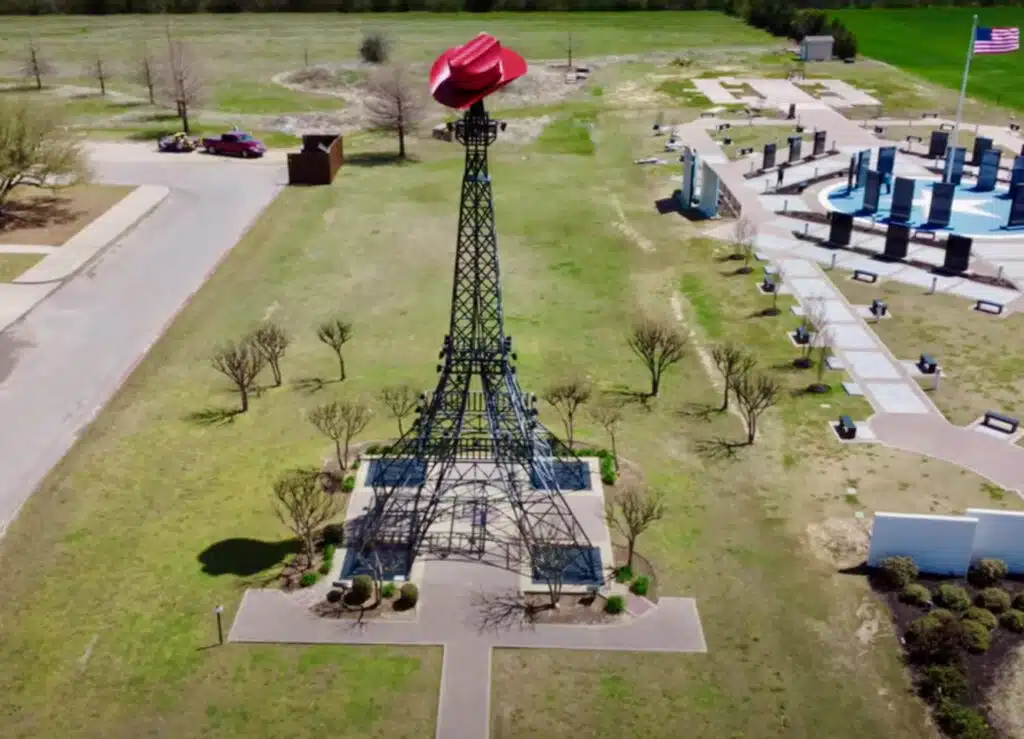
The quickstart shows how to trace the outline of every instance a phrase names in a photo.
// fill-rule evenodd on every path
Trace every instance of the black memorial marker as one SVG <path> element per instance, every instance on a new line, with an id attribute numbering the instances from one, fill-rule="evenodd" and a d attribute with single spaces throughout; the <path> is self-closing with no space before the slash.
<path id="1" fill-rule="evenodd" d="M 905 258 L 908 252 L 910 230 L 909 226 L 898 224 L 889 224 L 886 234 L 884 252 L 884 256 L 889 259 L 896 260 L 900 260 Z"/>
<path id="2" fill-rule="evenodd" d="M 954 234 L 948 237 L 945 248 L 945 255 L 943 267 L 946 271 L 959 273 L 967 270 L 973 241 L 972 238 Z"/>
<path id="3" fill-rule="evenodd" d="M 834 247 L 842 247 L 849 246 L 851 240 L 853 227 L 853 217 L 851 214 L 834 211 L 830 215 L 830 231 L 828 241 L 828 245 Z"/>

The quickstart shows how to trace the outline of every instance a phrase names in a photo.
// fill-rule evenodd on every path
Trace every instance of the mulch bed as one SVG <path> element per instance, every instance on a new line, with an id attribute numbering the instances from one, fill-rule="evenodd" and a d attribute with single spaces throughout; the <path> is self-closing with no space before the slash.
<path id="1" fill-rule="evenodd" d="M 978 655 L 963 651 L 963 663 L 968 679 L 969 686 L 968 693 L 961 702 L 965 705 L 985 714 L 987 695 L 1002 671 L 1008 659 L 1017 647 L 1024 643 L 1024 634 L 1016 634 L 998 626 L 991 634 L 991 647 L 985 652 Z M 899 600 L 899 592 L 874 587 L 875 591 L 888 607 L 898 635 L 904 637 L 911 622 L 926 614 L 928 609 L 904 603 Z M 964 587 L 973 599 L 980 589 L 970 585 L 965 579 L 921 577 L 916 581 L 934 592 L 941 584 L 951 584 Z M 1001 582 L 999 586 L 1009 592 L 1012 597 L 1024 590 L 1024 581 L 1017 579 L 1008 579 Z M 908 660 L 908 665 L 917 679 L 921 668 Z"/>
<path id="2" fill-rule="evenodd" d="M 533 618 L 533 623 L 542 624 L 591 625 L 606 625 L 618 622 L 629 617 L 626 613 L 615 615 L 604 612 L 605 602 L 604 598 L 591 595 L 562 595 L 559 600 L 559 607 L 555 609 L 548 608 L 537 611 Z M 526 596 L 527 602 L 540 606 L 546 605 L 549 601 L 548 597 L 540 594 Z"/>
<path id="3" fill-rule="evenodd" d="M 347 606 L 343 602 L 331 603 L 325 600 L 315 604 L 310 608 L 311 612 L 320 617 L 344 620 L 358 621 L 362 620 L 387 621 L 410 621 L 416 618 L 416 607 L 404 608 L 399 605 L 400 600 L 396 597 L 389 599 L 382 599 L 376 607 L 360 609 Z"/>

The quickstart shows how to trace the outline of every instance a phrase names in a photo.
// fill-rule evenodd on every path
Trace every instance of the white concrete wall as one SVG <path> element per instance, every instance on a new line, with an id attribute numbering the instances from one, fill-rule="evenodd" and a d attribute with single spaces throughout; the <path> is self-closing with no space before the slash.
<path id="1" fill-rule="evenodd" d="M 1024 573 L 1024 512 L 982 509 L 967 509 L 967 515 L 978 520 L 973 544 L 972 561 L 987 558 L 1002 559 L 1008 566 L 1012 573 Z"/>
<path id="2" fill-rule="evenodd" d="M 890 556 L 911 556 L 921 571 L 934 574 L 962 575 L 966 573 L 971 563 L 975 531 L 980 519 L 975 517 L 945 516 L 889 513 L 878 512 L 875 516 L 868 559 L 869 566 L 878 566 L 883 559 Z"/>

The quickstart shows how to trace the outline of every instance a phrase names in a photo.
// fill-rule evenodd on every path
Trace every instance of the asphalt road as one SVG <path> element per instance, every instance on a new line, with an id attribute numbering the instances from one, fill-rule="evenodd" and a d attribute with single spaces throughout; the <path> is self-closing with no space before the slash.
<path id="1" fill-rule="evenodd" d="M 272 201 L 287 179 L 280 156 L 261 161 L 212 158 L 201 154 L 160 156 L 147 145 L 105 144 L 91 148 L 94 181 L 116 184 L 149 184 L 169 186 L 171 193 L 153 212 L 18 322 L 0 334 L 0 494 L 0 536 L 25 501 L 72 446 L 77 437 L 119 389 L 123 381 L 222 258 L 234 246 L 260 212 Z"/>

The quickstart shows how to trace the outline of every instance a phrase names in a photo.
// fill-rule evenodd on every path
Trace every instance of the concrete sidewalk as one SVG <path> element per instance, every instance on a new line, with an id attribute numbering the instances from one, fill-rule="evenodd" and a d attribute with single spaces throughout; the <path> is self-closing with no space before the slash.
<path id="1" fill-rule="evenodd" d="M 46 255 L 41 261 L 10 283 L 0 284 L 0 332 L 13 324 L 59 287 L 65 281 L 126 233 L 161 203 L 171 192 L 166 186 L 144 185 L 137 188 L 61 246 L 11 245 L 0 247 L 0 253 L 34 253 Z"/>

